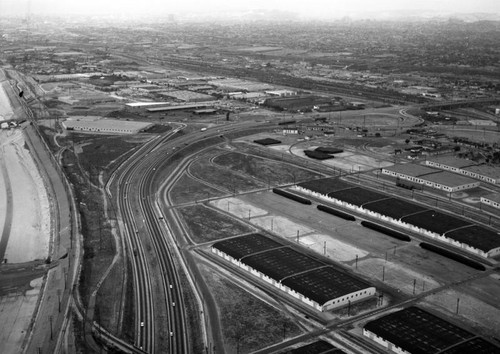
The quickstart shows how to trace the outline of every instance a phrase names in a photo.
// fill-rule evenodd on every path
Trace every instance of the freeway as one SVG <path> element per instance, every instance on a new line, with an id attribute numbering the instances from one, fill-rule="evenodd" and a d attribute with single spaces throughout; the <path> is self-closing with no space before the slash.
<path id="1" fill-rule="evenodd" d="M 146 144 L 138 150 L 113 173 L 106 187 L 108 195 L 114 195 L 120 219 L 119 225 L 132 266 L 132 273 L 134 288 L 135 324 L 135 344 L 137 348 L 147 352 L 189 353 L 193 350 L 188 328 L 180 274 L 179 264 L 188 276 L 190 284 L 195 290 L 204 288 L 195 284 L 192 277 L 194 264 L 191 259 L 186 260 L 186 255 L 179 252 L 177 241 L 179 234 L 184 232 L 181 227 L 176 215 L 165 209 L 158 197 L 160 186 L 172 186 L 189 162 L 190 159 L 204 149 L 225 141 L 219 134 L 241 134 L 271 129 L 271 124 L 255 128 L 256 123 L 240 123 L 218 130 L 212 129 L 187 135 L 177 134 L 184 126 L 181 125 L 176 129 Z M 222 347 L 219 331 L 210 332 L 202 324 L 203 341 L 206 345 Z M 205 297 L 195 294 L 200 305 Z M 216 318 L 217 314 L 210 310 L 206 315 Z M 200 276 L 195 275 L 196 280 L 200 280 Z"/>

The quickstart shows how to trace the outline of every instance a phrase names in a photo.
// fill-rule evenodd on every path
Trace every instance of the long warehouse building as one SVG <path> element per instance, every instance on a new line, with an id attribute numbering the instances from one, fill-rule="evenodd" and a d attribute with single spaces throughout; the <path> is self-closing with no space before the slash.
<path id="1" fill-rule="evenodd" d="M 261 234 L 251 234 L 217 242 L 212 245 L 212 252 L 244 270 L 274 286 L 317 310 L 322 312 L 342 307 L 352 303 L 364 300 L 375 295 L 376 289 L 366 282 L 348 274 L 342 269 L 304 254 L 289 246 L 281 243 Z"/>
<path id="2" fill-rule="evenodd" d="M 500 353 L 500 348 L 492 343 L 444 319 L 416 306 L 412 306 L 389 314 L 366 323 L 363 329 L 363 335 L 371 339 L 387 349 L 399 354 L 456 354 L 460 353 L 491 354 Z"/>
<path id="3" fill-rule="evenodd" d="M 293 188 L 298 191 L 356 212 L 411 231 L 451 245 L 486 258 L 500 255 L 500 235 L 498 231 L 475 224 L 471 221 L 425 207 L 418 204 L 345 182 L 337 178 L 327 178 L 300 183 Z"/>

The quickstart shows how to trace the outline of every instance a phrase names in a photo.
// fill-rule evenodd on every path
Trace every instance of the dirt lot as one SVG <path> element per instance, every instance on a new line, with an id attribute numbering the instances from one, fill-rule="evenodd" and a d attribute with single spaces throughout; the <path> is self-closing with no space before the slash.
<path id="1" fill-rule="evenodd" d="M 449 127 L 439 126 L 437 128 L 438 132 L 442 132 L 446 134 L 451 137 L 462 137 L 469 138 L 469 140 L 481 143 L 498 143 L 500 136 L 500 132 L 498 131 L 485 130 L 481 127 L 458 128 L 454 126 Z"/>
<path id="2" fill-rule="evenodd" d="M 248 353 L 283 340 L 283 337 L 292 337 L 301 333 L 299 328 L 290 317 L 249 293 L 220 274 L 207 266 L 201 267 L 202 272 L 207 279 L 218 305 L 223 328 L 225 347 L 227 353 Z"/>
<path id="3" fill-rule="evenodd" d="M 237 218 L 232 218 L 202 204 L 186 207 L 178 209 L 182 215 L 190 231 L 190 235 L 194 242 L 197 243 L 217 240 L 223 238 L 234 236 L 254 231 L 254 229 L 241 222 Z"/>
<path id="4" fill-rule="evenodd" d="M 170 195 L 174 205 L 177 205 L 186 203 L 193 202 L 205 199 L 217 197 L 224 195 L 224 193 L 218 190 L 205 185 L 197 180 L 195 180 L 185 174 L 180 178 L 170 192 Z"/>
<path id="5" fill-rule="evenodd" d="M 425 304 L 438 307 L 442 310 L 449 316 L 456 317 L 460 320 L 468 323 L 472 323 L 472 327 L 480 327 L 475 329 L 481 333 L 500 338 L 500 310 L 498 307 L 498 302 L 494 305 L 477 298 L 474 292 L 470 293 L 470 285 L 467 290 L 461 287 L 457 290 L 449 289 L 427 297 L 423 300 Z M 457 298 L 458 300 L 458 316 L 457 313 Z"/>

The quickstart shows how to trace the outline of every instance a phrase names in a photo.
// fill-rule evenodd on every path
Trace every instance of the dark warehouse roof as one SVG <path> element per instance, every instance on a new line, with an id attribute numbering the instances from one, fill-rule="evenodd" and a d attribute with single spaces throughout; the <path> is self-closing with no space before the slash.
<path id="1" fill-rule="evenodd" d="M 465 340 L 474 338 L 475 335 L 437 316 L 417 307 L 413 306 L 390 314 L 369 322 L 364 327 L 365 329 L 403 349 L 413 354 L 429 354 L 438 353 Z"/>
<path id="2" fill-rule="evenodd" d="M 334 192 L 328 194 L 329 197 L 344 201 L 350 204 L 358 206 L 362 206 L 367 203 L 390 198 L 388 195 L 380 193 L 367 189 L 359 187 L 355 187 L 347 190 L 342 190 Z"/>
<path id="3" fill-rule="evenodd" d="M 449 231 L 466 226 L 471 225 L 473 223 L 452 216 L 444 213 L 432 210 L 430 210 L 417 214 L 408 216 L 401 219 L 401 221 L 405 222 L 441 235 Z"/>
<path id="4" fill-rule="evenodd" d="M 452 231 L 446 233 L 445 236 L 458 241 L 464 243 L 481 250 L 487 252 L 493 249 L 500 247 L 500 234 L 494 231 L 483 227 L 478 225 L 472 225 Z"/>
<path id="5" fill-rule="evenodd" d="M 500 347 L 496 346 L 490 342 L 480 337 L 475 338 L 471 339 L 443 351 L 439 354 L 461 354 L 465 353 L 482 354 L 500 354 Z"/>
<path id="6" fill-rule="evenodd" d="M 366 203 L 363 207 L 368 210 L 382 214 L 398 220 L 405 216 L 429 210 L 428 208 L 425 208 L 413 203 L 405 201 L 401 199 L 392 198 Z"/>
<path id="7" fill-rule="evenodd" d="M 240 237 L 228 239 L 221 241 L 217 242 L 212 246 L 218 249 L 238 260 L 243 257 L 259 252 L 279 247 L 284 247 L 284 245 L 272 239 L 261 234 L 256 233 Z"/>
<path id="8" fill-rule="evenodd" d="M 284 278 L 298 273 L 324 266 L 326 264 L 319 261 L 298 251 L 288 247 L 278 248 L 245 257 L 242 261 L 253 268 L 265 274 L 276 281 L 280 281 Z"/>
<path id="9" fill-rule="evenodd" d="M 371 287 L 371 285 L 348 274 L 339 268 L 298 251 L 291 247 L 260 234 L 250 234 L 214 243 L 213 247 L 236 259 L 256 270 L 279 282 L 293 290 L 322 305 L 332 299 Z"/>
<path id="10" fill-rule="evenodd" d="M 323 304 L 332 299 L 336 298 L 371 287 L 371 285 L 363 281 L 353 277 L 333 267 L 330 266 L 321 268 L 290 277 L 282 281 L 282 284 L 289 287 L 320 304 Z"/>
<path id="11" fill-rule="evenodd" d="M 339 349 L 327 342 L 322 340 L 321 340 L 293 349 L 282 352 L 282 354 L 345 354 L 344 350 Z"/>

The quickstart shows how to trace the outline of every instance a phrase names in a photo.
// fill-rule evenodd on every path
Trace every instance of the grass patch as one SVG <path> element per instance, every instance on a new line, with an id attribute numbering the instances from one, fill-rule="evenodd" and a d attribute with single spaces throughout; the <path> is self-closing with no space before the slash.
<path id="1" fill-rule="evenodd" d="M 286 337 L 293 337 L 298 335 L 302 332 L 297 325 L 290 319 L 277 310 L 253 296 L 216 272 L 209 268 L 199 267 L 207 280 L 207 284 L 211 289 L 219 308 L 222 328 L 225 344 L 226 352 L 235 353 L 248 353 L 268 346 L 281 341 Z"/>
<path id="2" fill-rule="evenodd" d="M 266 184 L 254 179 L 252 179 L 226 168 L 212 164 L 207 158 L 202 160 L 198 160 L 190 166 L 190 172 L 196 177 L 205 181 L 210 184 L 224 188 L 229 192 L 237 193 L 238 192 L 244 192 L 266 187 Z"/>
<path id="3" fill-rule="evenodd" d="M 207 242 L 254 231 L 252 228 L 234 218 L 203 205 L 197 205 L 178 209 L 183 217 L 186 224 L 190 230 L 190 234 L 195 243 Z"/>
<path id="4" fill-rule="evenodd" d="M 158 124 L 154 124 L 154 125 L 144 130 L 144 132 L 149 133 L 157 133 L 155 134 L 165 133 L 173 129 L 172 128 L 172 127 L 168 125 Z"/>
<path id="5" fill-rule="evenodd" d="M 69 147 L 62 155 L 63 170 L 74 188 L 77 208 L 81 219 L 81 231 L 83 238 L 84 257 L 82 261 L 82 270 L 79 282 L 79 288 L 83 304 L 87 306 L 90 295 L 99 280 L 111 263 L 116 252 L 114 240 L 109 222 L 105 217 L 102 189 L 96 187 L 89 183 L 89 175 L 94 185 L 99 185 L 97 180 L 99 173 L 106 169 L 110 171 L 110 162 L 125 158 L 132 148 L 145 141 L 143 136 L 98 136 L 87 134 L 71 134 L 66 137 L 59 137 L 60 144 Z M 130 277 L 122 290 L 124 264 L 120 262 L 115 265 L 110 275 L 103 284 L 96 299 L 96 308 L 99 314 L 99 318 L 93 318 L 113 333 L 120 335 L 128 340 L 133 341 L 134 331 L 133 285 Z M 116 328 L 117 313 L 121 305 L 121 295 L 124 290 L 127 294 L 124 315 L 123 328 Z M 44 139 L 50 143 L 53 139 L 55 132 L 50 129 L 41 127 Z M 73 152 L 72 145 L 84 144 L 77 155 Z M 53 144 L 49 147 L 54 151 L 58 151 L 59 147 Z M 113 211 L 108 209 L 110 218 L 114 216 Z M 128 265 L 127 271 L 131 271 Z"/>
<path id="6" fill-rule="evenodd" d="M 193 202 L 210 198 L 223 196 L 224 194 L 220 191 L 216 189 L 210 187 L 195 180 L 184 174 L 176 183 L 170 192 L 170 195 L 174 205 Z"/>
<path id="7" fill-rule="evenodd" d="M 114 266 L 109 275 L 101 286 L 96 299 L 96 307 L 99 311 L 99 318 L 95 318 L 99 323 L 111 333 L 119 336 L 122 329 L 118 327 L 118 314 L 120 313 L 122 302 L 117 300 L 122 298 L 122 292 L 126 291 L 126 285 L 124 282 L 124 276 L 123 261 L 121 258 Z M 125 321 L 129 322 L 131 318 L 127 317 Z M 121 286 L 116 286 L 118 281 Z"/>
<path id="8" fill-rule="evenodd" d="M 250 155 L 247 155 L 235 152 L 230 152 L 214 158 L 214 163 L 232 170 L 246 174 L 263 182 L 274 186 L 293 183 L 300 180 L 310 180 L 320 177 L 320 175 L 311 171 L 295 167 L 289 164 L 270 159 L 266 159 Z"/>
<path id="9" fill-rule="evenodd" d="M 306 159 L 298 158 L 295 156 L 282 151 L 264 147 L 244 141 L 235 141 L 233 144 L 237 151 L 241 153 L 245 153 L 261 157 L 267 159 L 272 159 L 285 165 L 289 168 L 296 171 L 296 183 L 318 178 L 325 177 L 325 174 L 331 174 L 326 166 L 323 169 L 321 165 L 315 166 L 317 165 L 311 166 Z M 302 171 L 308 172 L 306 176 L 301 175 Z M 309 176 L 309 172 L 313 174 L 313 177 Z M 323 173 L 319 171 L 326 171 Z M 285 164 L 290 163 L 291 165 Z"/>

